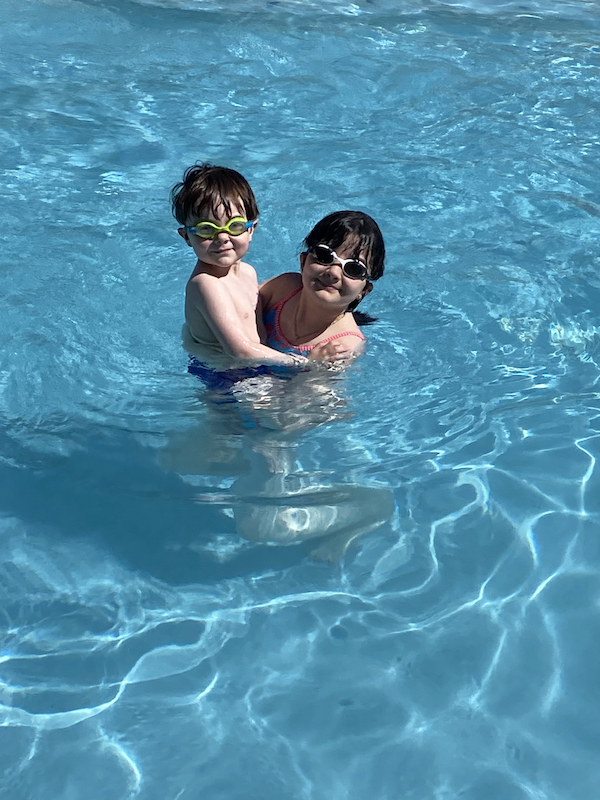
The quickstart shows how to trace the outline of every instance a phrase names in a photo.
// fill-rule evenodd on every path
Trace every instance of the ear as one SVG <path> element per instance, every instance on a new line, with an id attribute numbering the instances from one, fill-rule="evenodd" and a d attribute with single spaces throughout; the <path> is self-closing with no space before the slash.
<path id="1" fill-rule="evenodd" d="M 369 281 L 368 280 L 361 294 L 361 300 L 373 290 L 373 284 Z"/>
<path id="2" fill-rule="evenodd" d="M 251 228 L 248 229 L 249 237 L 249 241 L 251 241 L 253 234 L 258 224 L 258 221 L 254 221 L 254 222 Z"/>
<path id="3" fill-rule="evenodd" d="M 188 245 L 188 246 L 192 246 L 189 235 L 185 228 L 184 227 L 180 227 L 179 229 L 178 227 L 178 234 L 185 240 Z"/>
<path id="4" fill-rule="evenodd" d="M 300 267 L 301 273 L 303 269 L 305 264 L 306 258 L 308 254 L 307 252 L 304 252 L 300 253 Z"/>

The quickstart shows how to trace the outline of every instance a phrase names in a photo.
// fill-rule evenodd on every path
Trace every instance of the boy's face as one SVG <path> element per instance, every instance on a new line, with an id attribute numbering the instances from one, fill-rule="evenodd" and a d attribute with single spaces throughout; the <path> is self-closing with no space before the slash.
<path id="1" fill-rule="evenodd" d="M 254 230 L 255 224 L 248 231 L 236 236 L 230 234 L 224 231 L 218 233 L 211 239 L 204 239 L 188 231 L 184 227 L 178 229 L 179 233 L 193 249 L 197 257 L 202 263 L 224 269 L 228 269 L 243 258 L 247 252 Z M 221 204 L 216 210 L 216 216 L 212 209 L 201 217 L 191 219 L 187 222 L 191 226 L 203 221 L 209 221 L 220 227 L 224 226 L 235 217 L 246 218 L 246 212 L 241 201 L 235 202 L 231 201 L 229 215 Z"/>

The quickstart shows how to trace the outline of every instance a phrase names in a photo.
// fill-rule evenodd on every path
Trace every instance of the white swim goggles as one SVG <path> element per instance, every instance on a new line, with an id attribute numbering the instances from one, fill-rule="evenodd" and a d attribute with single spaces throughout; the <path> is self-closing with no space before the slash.
<path id="1" fill-rule="evenodd" d="M 318 263 L 325 266 L 329 266 L 339 262 L 343 273 L 347 277 L 354 280 L 363 280 L 368 277 L 368 270 L 366 266 L 362 261 L 355 259 L 343 259 L 338 256 L 335 251 L 325 244 L 320 244 L 308 249 Z"/>

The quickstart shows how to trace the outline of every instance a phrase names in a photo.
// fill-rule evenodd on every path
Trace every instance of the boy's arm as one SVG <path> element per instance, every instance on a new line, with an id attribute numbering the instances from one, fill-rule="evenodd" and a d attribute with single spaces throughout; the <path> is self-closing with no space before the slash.
<path id="1" fill-rule="evenodd" d="M 220 284 L 219 280 L 207 275 L 198 275 L 187 287 L 188 301 L 209 327 L 225 353 L 234 358 L 248 360 L 264 364 L 297 365 L 301 360 L 304 364 L 306 359 L 281 353 L 260 343 L 255 326 L 255 319 L 242 321 L 230 295 Z M 247 327 L 250 321 L 253 326 L 254 337 L 249 331 Z"/>

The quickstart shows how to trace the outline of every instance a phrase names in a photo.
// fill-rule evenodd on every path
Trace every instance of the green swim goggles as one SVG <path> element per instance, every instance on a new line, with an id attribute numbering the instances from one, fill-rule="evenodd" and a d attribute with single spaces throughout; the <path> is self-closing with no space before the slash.
<path id="1" fill-rule="evenodd" d="M 218 226 L 209 221 L 202 221 L 193 226 L 185 226 L 185 230 L 205 240 L 214 239 L 219 233 L 224 232 L 231 236 L 239 236 L 247 231 L 254 225 L 254 221 L 248 221 L 242 217 L 234 217 L 224 226 Z"/>

